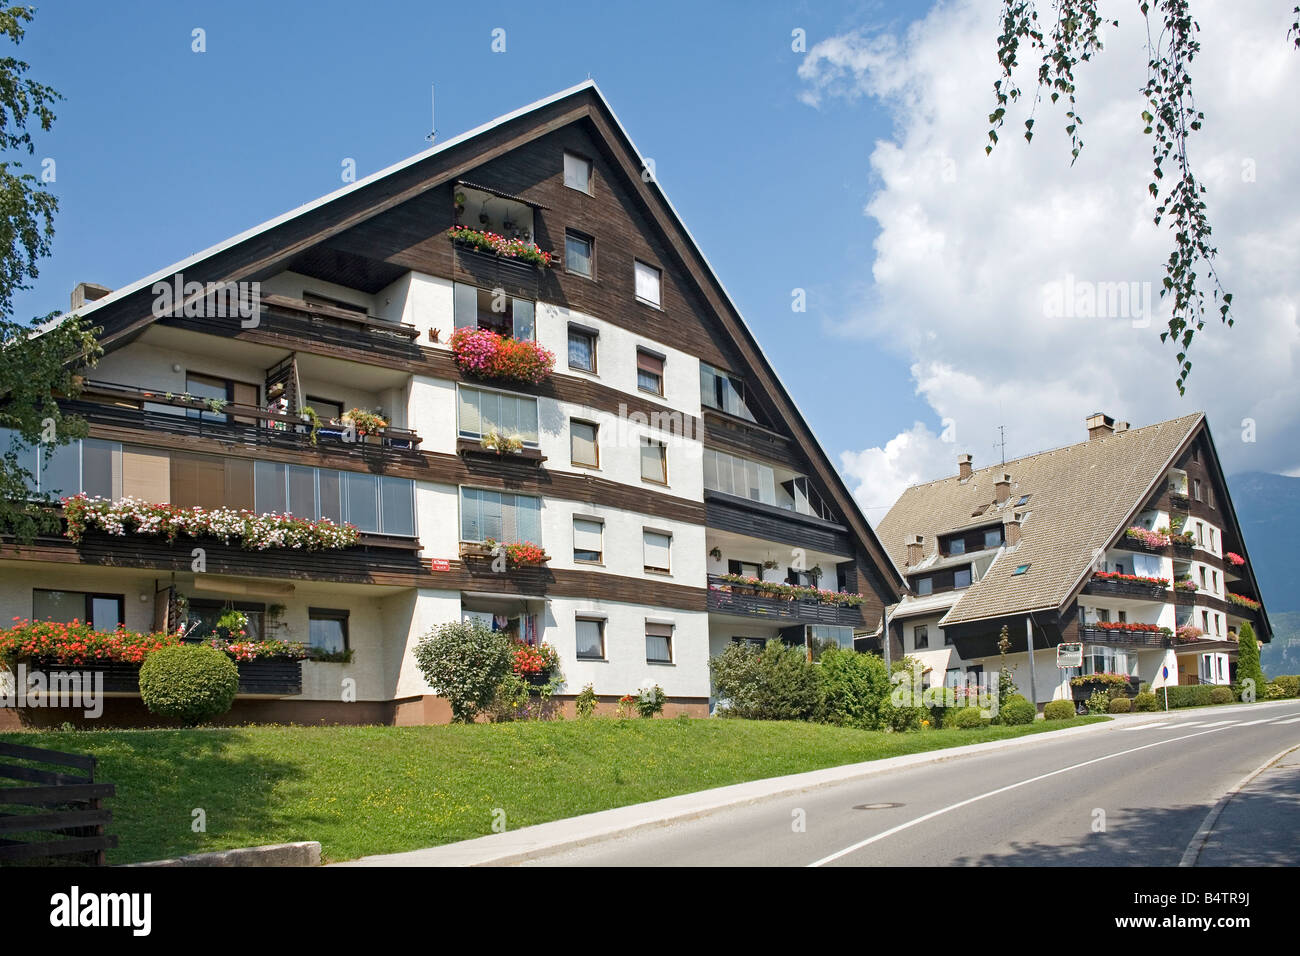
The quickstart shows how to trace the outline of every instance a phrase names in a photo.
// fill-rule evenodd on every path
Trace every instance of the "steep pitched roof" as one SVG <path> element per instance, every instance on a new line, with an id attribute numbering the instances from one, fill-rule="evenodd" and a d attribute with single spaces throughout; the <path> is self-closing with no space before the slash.
<path id="1" fill-rule="evenodd" d="M 908 488 L 877 527 L 877 533 L 896 564 L 906 563 L 906 538 L 923 534 L 925 560 L 937 553 L 939 535 L 957 528 L 1001 521 L 1020 511 L 1025 516 L 1020 543 L 1001 554 L 979 581 L 971 585 L 942 622 L 947 625 L 1029 611 L 1060 608 L 1092 565 L 1096 554 L 1116 537 L 1126 520 L 1148 497 L 1204 416 L 1199 413 L 1098 438 L 977 470 L 965 481 L 955 476 Z M 994 484 L 1005 471 L 1012 479 L 1008 502 L 973 519 L 973 511 L 994 501 Z M 1026 493 L 1033 497 L 1019 509 L 1015 503 Z M 1030 565 L 1026 574 L 1014 575 L 1017 566 Z"/>
<path id="2" fill-rule="evenodd" d="M 661 229 L 679 249 L 705 300 L 712 305 L 725 332 L 740 349 L 758 386 L 773 396 L 782 420 L 844 516 L 885 586 L 896 597 L 905 583 L 896 565 L 891 561 L 843 480 L 724 286 L 656 179 L 639 175 L 646 162 L 593 80 L 588 80 L 453 138 L 184 259 L 112 293 L 79 312 L 105 327 L 104 346 L 108 352 L 131 340 L 156 319 L 150 308 L 152 284 L 182 271 L 204 282 L 232 282 L 271 274 L 298 253 L 481 165 L 485 158 L 471 153 L 460 159 L 458 153 L 473 149 L 475 139 L 503 129 L 515 134 L 511 141 L 496 148 L 495 156 L 564 124 L 588 117 L 610 146 L 625 155 L 624 170 Z M 438 164 L 460 163 L 435 174 L 424 172 Z"/>

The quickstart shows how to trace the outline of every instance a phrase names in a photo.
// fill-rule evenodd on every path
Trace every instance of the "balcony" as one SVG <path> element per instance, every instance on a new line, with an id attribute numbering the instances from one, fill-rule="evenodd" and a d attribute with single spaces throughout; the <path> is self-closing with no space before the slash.
<path id="1" fill-rule="evenodd" d="M 1092 625 L 1081 625 L 1078 629 L 1078 640 L 1085 644 L 1131 647 L 1166 648 L 1173 646 L 1174 638 L 1159 631 L 1128 631 L 1111 628 L 1103 628 Z"/>
<path id="2" fill-rule="evenodd" d="M 343 426 L 320 423 L 313 437 L 311 425 L 298 416 L 235 403 L 222 404 L 218 413 L 199 399 L 153 389 L 87 380 L 78 399 L 63 403 L 68 411 L 83 417 L 93 424 L 208 438 L 239 444 L 338 453 L 365 458 L 378 454 L 417 457 L 421 438 L 413 431 L 388 426 L 376 435 L 356 435 L 353 441 Z M 174 412 L 156 410 L 159 406 L 178 409 Z"/>
<path id="3" fill-rule="evenodd" d="M 864 621 L 859 607 L 830 604 L 812 600 L 786 600 L 778 597 L 754 593 L 743 593 L 742 587 L 724 582 L 720 576 L 709 575 L 708 608 L 711 612 L 777 622 L 792 622 L 847 626 L 860 626 Z"/>
<path id="4" fill-rule="evenodd" d="M 236 662 L 239 678 L 238 695 L 245 696 L 281 697 L 302 694 L 302 660 L 289 658 L 261 658 Z M 77 675 L 102 675 L 104 693 L 139 694 L 140 665 L 123 661 L 96 661 L 74 665 L 39 659 L 27 662 L 27 670 L 40 672 L 53 682 L 56 674 Z"/>
<path id="5" fill-rule="evenodd" d="M 1114 596 L 1144 599 L 1165 602 L 1168 598 L 1168 585 L 1137 579 L 1133 576 L 1106 576 L 1095 574 L 1084 586 L 1084 593 L 1091 595 Z"/>

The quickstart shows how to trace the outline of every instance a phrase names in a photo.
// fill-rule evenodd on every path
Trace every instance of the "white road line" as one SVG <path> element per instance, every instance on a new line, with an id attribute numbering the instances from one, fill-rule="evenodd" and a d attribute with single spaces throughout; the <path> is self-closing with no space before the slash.
<path id="1" fill-rule="evenodd" d="M 1178 722 L 1178 727 L 1183 728 L 1195 726 L 1199 726 L 1206 723 L 1205 721 L 1199 721 Z"/>
<path id="2" fill-rule="evenodd" d="M 1237 723 L 1235 720 L 1224 720 L 1211 723 L 1205 724 L 1205 728 L 1218 727 L 1225 725 L 1231 725 Z"/>
<path id="3" fill-rule="evenodd" d="M 1078 769 L 1152 748 L 1186 740 L 1227 729 L 1225 726 L 1214 729 L 1203 729 L 1191 734 L 1170 738 L 1092 759 L 1033 777 L 969 798 L 931 812 L 881 832 L 809 864 L 808 867 L 819 867 L 839 859 L 876 842 L 952 811 L 1006 792 Z"/>
<path id="4" fill-rule="evenodd" d="M 1299 722 L 1300 722 L 1300 717 L 1293 717 L 1288 719 L 1276 720 L 1275 723 L 1279 725 L 1293 724 Z"/>
<path id="5" fill-rule="evenodd" d="M 1237 726 L 1245 727 L 1259 724 L 1269 722 L 1275 719 L 1270 717 L 1241 723 Z"/>
<path id="6" fill-rule="evenodd" d="M 1173 722 L 1160 722 L 1158 723 L 1145 724 L 1123 728 L 1125 732 L 1141 730 L 1147 730 L 1171 726 Z"/>

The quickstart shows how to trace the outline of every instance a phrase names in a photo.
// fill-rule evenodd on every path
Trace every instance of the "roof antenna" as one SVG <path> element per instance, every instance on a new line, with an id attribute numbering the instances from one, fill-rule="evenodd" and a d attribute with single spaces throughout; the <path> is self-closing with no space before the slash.
<path id="1" fill-rule="evenodd" d="M 999 441 L 994 443 L 995 447 L 1000 447 L 1002 464 L 1005 466 L 1006 462 L 1005 426 L 1001 424 L 997 426 L 1000 437 Z"/>
<path id="2" fill-rule="evenodd" d="M 434 123 L 431 127 L 431 132 L 424 137 L 429 140 L 431 144 L 435 142 L 436 138 L 436 94 L 434 86 L 431 84 L 431 119 Z"/>

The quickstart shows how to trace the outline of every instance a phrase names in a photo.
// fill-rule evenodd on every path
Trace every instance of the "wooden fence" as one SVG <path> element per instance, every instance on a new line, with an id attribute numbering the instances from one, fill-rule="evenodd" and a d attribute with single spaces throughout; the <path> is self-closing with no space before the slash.
<path id="1" fill-rule="evenodd" d="M 31 864 L 53 860 L 61 864 L 78 863 L 104 866 L 106 851 L 117 847 L 117 837 L 105 833 L 105 827 L 111 820 L 111 811 L 102 806 L 103 799 L 115 796 L 114 784 L 93 781 L 96 761 L 93 757 L 22 745 L 0 742 L 0 864 Z"/>

